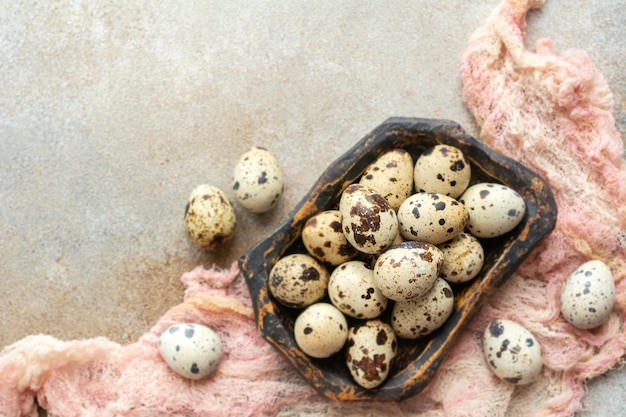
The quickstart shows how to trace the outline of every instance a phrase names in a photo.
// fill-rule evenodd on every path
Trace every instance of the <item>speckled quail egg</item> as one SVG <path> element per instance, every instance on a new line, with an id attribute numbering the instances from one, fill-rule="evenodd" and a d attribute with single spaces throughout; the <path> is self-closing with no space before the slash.
<path id="1" fill-rule="evenodd" d="M 396 302 L 392 308 L 391 323 L 393 329 L 398 337 L 408 339 L 414 339 L 428 335 L 443 325 L 453 312 L 454 304 L 454 297 L 453 292 L 449 284 L 441 278 L 438 278 L 430 290 L 421 296 L 407 301 Z"/>
<path id="2" fill-rule="evenodd" d="M 235 199 L 244 209 L 254 213 L 261 213 L 266 212 L 273 208 L 279 200 L 284 190 L 284 183 L 282 171 L 275 156 L 267 149 L 257 146 L 251 148 L 242 154 L 234 169 L 233 178 L 233 184 L 232 188 Z"/>
<path id="3" fill-rule="evenodd" d="M 215 249 L 221 244 L 230 239 L 233 235 L 237 224 L 235 211 L 233 207 L 225 193 L 217 187 L 207 184 L 202 184 L 193 189 L 189 197 L 185 210 L 185 226 L 188 233 L 194 243 L 209 250 Z"/>
<path id="4" fill-rule="evenodd" d="M 387 305 L 387 299 L 377 287 L 374 283 L 374 273 L 364 262 L 355 260 L 346 262 L 336 267 L 333 271 L 330 276 L 328 288 L 328 294 L 332 304 L 345 314 L 351 317 L 363 319 L 370 319 L 378 317 L 385 309 Z"/>
<path id="5" fill-rule="evenodd" d="M 471 234 L 463 232 L 452 239 L 439 245 L 438 248 L 442 251 L 444 259 L 443 265 L 440 271 L 440 277 L 451 283 L 461 283 L 470 281 L 478 275 L 482 268 L 484 263 L 484 250 L 479 240 Z"/>
<path id="6" fill-rule="evenodd" d="M 505 185 L 493 183 L 479 183 L 471 186 L 459 197 L 459 201 L 465 206 L 469 214 L 468 231 L 473 235 L 480 238 L 489 238 L 501 236 L 514 229 L 522 220 L 525 214 L 526 206 L 523 198 L 513 189 Z"/>
<path id="7" fill-rule="evenodd" d="M 294 337 L 299 348 L 307 355 L 316 358 L 327 358 L 338 352 L 343 348 L 348 336 L 348 324 L 346 318 L 336 307 L 329 303 L 319 302 L 311 305 L 301 312 L 296 319 L 294 326 Z"/>
<path id="8" fill-rule="evenodd" d="M 322 262 L 335 266 L 348 261 L 357 255 L 357 250 L 349 243 L 342 229 L 341 218 L 341 213 L 337 210 L 327 210 L 316 214 L 307 220 L 303 227 L 301 236 L 303 243 L 309 254 Z"/>
<path id="9" fill-rule="evenodd" d="M 542 370 L 543 362 L 540 345 L 532 333 L 521 325 L 513 321 L 504 319 L 498 319 L 491 322 L 485 330 L 483 336 L 483 353 L 490 370 L 500 379 L 513 385 L 525 385 L 533 382 Z"/>
<path id="10" fill-rule="evenodd" d="M 579 266 L 568 278 L 563 286 L 560 301 L 561 311 L 565 319 L 574 326 L 581 329 L 591 329 L 599 326 L 608 320 L 615 302 L 615 287 L 613 274 L 608 266 L 600 260 L 591 260 Z"/>
<path id="11" fill-rule="evenodd" d="M 465 207 L 455 199 L 442 194 L 432 193 L 417 193 L 412 195 L 403 202 L 397 213 L 400 232 L 405 239 L 411 240 L 422 241 L 437 245 L 451 239 L 462 232 L 468 223 L 468 213 Z"/>
<path id="12" fill-rule="evenodd" d="M 217 369 L 222 357 L 222 348 L 220 336 L 213 330 L 203 325 L 190 323 L 183 323 L 170 326 L 158 337 L 158 350 L 165 361 L 172 369 L 183 377 L 196 380 L 204 378 L 210 375 Z"/>
<path id="13" fill-rule="evenodd" d="M 387 378 L 397 351 L 397 339 L 390 325 L 376 319 L 357 324 L 350 328 L 346 345 L 346 363 L 355 382 L 364 388 L 369 389 L 377 387 Z"/>
<path id="14" fill-rule="evenodd" d="M 406 241 L 388 249 L 379 256 L 374 266 L 374 282 L 377 288 L 389 299 L 396 301 L 406 301 L 423 295 L 432 287 L 436 280 L 443 262 L 443 256 L 440 250 L 435 246 L 425 242 L 411 241 Z"/>
<path id="15" fill-rule="evenodd" d="M 342 227 L 348 242 L 358 250 L 367 254 L 376 254 L 380 253 L 390 246 L 398 234 L 398 222 L 396 214 L 384 197 L 369 187 L 359 184 L 351 184 L 343 192 L 340 199 L 339 208 L 342 218 Z"/>
<path id="16" fill-rule="evenodd" d="M 440 144 L 425 150 L 419 157 L 416 162 L 414 170 L 414 182 L 416 191 L 421 192 L 429 192 L 441 194 L 456 198 L 460 196 L 465 190 L 470 182 L 471 174 L 471 167 L 460 149 L 450 145 Z"/>
<path id="17" fill-rule="evenodd" d="M 413 187 L 413 160 L 411 155 L 405 149 L 397 148 L 389 151 L 383 154 L 367 167 L 360 179 L 359 183 L 375 190 L 385 198 L 393 209 L 397 211 L 403 201 L 412 193 Z"/>
<path id="18" fill-rule="evenodd" d="M 278 260 L 272 268 L 268 277 L 268 285 L 270 292 L 276 299 L 280 303 L 285 306 L 293 308 L 302 308 L 312 304 L 320 300 L 326 295 L 330 272 L 323 265 L 310 255 L 304 254 L 290 254 Z"/>

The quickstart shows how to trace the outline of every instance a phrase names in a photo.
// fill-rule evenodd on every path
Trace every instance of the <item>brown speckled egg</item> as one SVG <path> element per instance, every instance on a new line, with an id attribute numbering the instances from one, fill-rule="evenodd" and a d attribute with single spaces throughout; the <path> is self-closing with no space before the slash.
<path id="1" fill-rule="evenodd" d="M 344 315 L 335 307 L 328 303 L 319 302 L 311 305 L 301 312 L 296 319 L 294 326 L 294 337 L 299 348 L 307 355 L 316 358 L 326 358 L 340 351 L 346 342 L 348 335 L 348 324 Z"/>
<path id="2" fill-rule="evenodd" d="M 348 261 L 356 255 L 357 251 L 347 240 L 345 235 L 342 230 L 341 215 L 338 210 L 328 210 L 319 213 L 307 220 L 302 230 L 302 238 L 304 246 L 311 255 L 322 262 L 335 266 Z"/>
<path id="3" fill-rule="evenodd" d="M 275 156 L 267 149 L 260 147 L 253 147 L 241 155 L 241 156 L 234 169 L 233 178 L 233 193 L 236 201 L 245 209 L 254 213 L 261 213 L 266 212 L 273 208 L 279 200 L 283 192 L 284 186 L 282 171 Z"/>
<path id="4" fill-rule="evenodd" d="M 534 382 L 542 369 L 543 363 L 540 345 L 532 333 L 524 327 L 514 321 L 502 319 L 492 321 L 483 333 L 483 353 L 490 370 L 499 378 L 508 383 L 516 385 L 524 385 Z"/>
<path id="5" fill-rule="evenodd" d="M 483 267 L 484 261 L 484 250 L 479 240 L 475 237 L 468 233 L 463 232 L 452 239 L 437 246 L 442 251 L 444 258 L 443 266 L 440 271 L 440 277 L 451 283 L 460 283 L 467 282 L 476 277 Z"/>
<path id="6" fill-rule="evenodd" d="M 329 272 L 323 265 L 314 258 L 306 254 L 292 254 L 279 259 L 272 269 L 268 277 L 268 285 L 270 292 L 276 299 L 280 303 L 288 307 L 295 308 L 302 308 L 312 304 L 320 300 L 326 295 L 329 278 Z"/>
<path id="7" fill-rule="evenodd" d="M 453 146 L 440 144 L 426 150 L 422 153 L 415 164 L 414 173 L 415 190 L 419 192 L 432 192 L 445 195 L 456 198 L 464 192 L 470 182 L 471 174 L 471 167 L 469 162 L 465 158 L 461 150 Z"/>
<path id="8" fill-rule="evenodd" d="M 351 317 L 363 319 L 370 319 L 378 317 L 385 309 L 387 305 L 387 299 L 378 288 L 374 285 L 374 274 L 372 269 L 368 268 L 364 262 L 360 261 L 350 261 L 340 265 L 334 269 L 330 276 L 328 288 L 328 295 L 333 305 L 334 305 L 345 314 Z"/>
<path id="9" fill-rule="evenodd" d="M 397 339 L 391 326 L 377 319 L 373 319 L 356 325 L 350 328 L 346 345 L 346 363 L 355 382 L 366 389 L 374 388 L 380 385 L 388 376 L 392 363 L 397 351 Z"/>
<path id="10" fill-rule="evenodd" d="M 431 289 L 437 278 L 443 262 L 443 256 L 441 252 L 436 246 L 424 242 L 408 241 L 391 247 L 379 256 L 374 266 L 374 283 L 387 298 L 396 301 L 406 301 L 421 296 Z"/>
<path id="11" fill-rule="evenodd" d="M 218 188 L 208 184 L 202 184 L 193 189 L 189 197 L 185 210 L 185 226 L 188 233 L 195 244 L 210 250 L 216 249 L 219 245 L 230 239 L 233 235 L 236 227 L 236 215 L 233 207 L 225 193 Z"/>
<path id="12" fill-rule="evenodd" d="M 358 184 L 351 184 L 343 192 L 340 199 L 339 210 L 342 217 L 342 227 L 348 242 L 358 250 L 367 254 L 376 254 L 380 253 L 390 246 L 398 234 L 398 223 L 396 214 L 384 197 L 371 188 Z"/>
<path id="13" fill-rule="evenodd" d="M 504 235 L 516 227 L 524 217 L 526 209 L 525 203 L 521 195 L 511 188 L 502 184 L 490 183 L 479 183 L 469 187 L 458 199 L 465 206 L 469 214 L 468 231 L 473 235 L 480 238 L 490 238 Z"/>
<path id="14" fill-rule="evenodd" d="M 465 207 L 456 200 L 443 194 L 431 193 L 417 193 L 412 195 L 403 202 L 397 214 L 400 232 L 405 239 L 409 240 L 422 241 L 437 245 L 451 239 L 462 232 L 468 223 L 468 213 Z"/>
<path id="15" fill-rule="evenodd" d="M 615 303 L 615 287 L 613 274 L 608 266 L 600 260 L 591 260 L 579 266 L 567 279 L 562 289 L 560 302 L 561 312 L 565 319 L 574 326 L 581 329 L 590 329 L 598 327 L 608 320 Z"/>
<path id="16" fill-rule="evenodd" d="M 428 335 L 443 325 L 453 312 L 454 304 L 454 297 L 453 292 L 450 286 L 445 280 L 438 278 L 432 288 L 420 297 L 406 301 L 396 302 L 392 309 L 391 324 L 397 336 L 401 338 L 410 339 L 416 339 Z"/>
<path id="17" fill-rule="evenodd" d="M 366 169 L 360 179 L 359 183 L 375 190 L 386 199 L 393 209 L 397 211 L 403 201 L 412 193 L 413 187 L 413 160 L 411 155 L 404 149 L 394 149 L 383 154 Z"/>

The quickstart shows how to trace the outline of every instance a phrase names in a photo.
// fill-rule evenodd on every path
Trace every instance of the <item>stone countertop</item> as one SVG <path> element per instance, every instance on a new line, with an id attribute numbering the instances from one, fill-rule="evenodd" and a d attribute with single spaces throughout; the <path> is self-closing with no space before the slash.
<path id="1" fill-rule="evenodd" d="M 273 230 L 309 189 L 326 166 L 389 116 L 410 116 L 456 120 L 471 134 L 479 133 L 461 98 L 460 61 L 471 33 L 483 24 L 499 1 L 347 1 L 330 4 L 309 1 L 203 2 L 54 2 L 38 4 L 0 0 L 0 206 L 2 301 L 0 347 L 39 332 L 66 339 L 106 336 L 119 343 L 131 343 L 172 306 L 182 301 L 181 274 L 199 264 L 227 267 L 257 241 Z M 239 224 L 233 241 L 212 254 L 196 248 L 186 236 L 182 217 L 188 195 L 196 185 L 207 182 L 229 191 L 232 171 L 239 155 L 253 145 L 268 147 L 277 157 L 286 177 L 286 191 L 277 209 L 257 216 L 236 207 Z M 551 37 L 558 52 L 574 47 L 586 50 L 613 90 L 617 128 L 626 138 L 626 6 L 623 0 L 548 0 L 541 10 L 531 12 L 528 18 L 528 46 L 541 37 Z M 612 372 L 591 382 L 585 403 L 590 409 L 579 416 L 626 415 L 626 404 L 614 402 L 626 388 L 626 370 Z"/>

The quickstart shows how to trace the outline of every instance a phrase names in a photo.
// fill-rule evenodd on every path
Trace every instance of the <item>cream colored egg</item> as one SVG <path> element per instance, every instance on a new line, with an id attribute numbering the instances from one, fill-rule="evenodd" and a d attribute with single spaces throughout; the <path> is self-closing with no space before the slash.
<path id="1" fill-rule="evenodd" d="M 348 316 L 361 319 L 370 319 L 378 317 L 385 309 L 387 305 L 387 299 L 377 287 L 374 283 L 374 273 L 363 261 L 349 261 L 336 267 L 331 274 L 328 286 L 328 294 L 331 301 L 338 309 Z"/>
<path id="2" fill-rule="evenodd" d="M 450 283 L 462 283 L 467 282 L 475 278 L 480 272 L 484 263 L 484 250 L 479 240 L 471 234 L 463 232 L 452 239 L 437 246 L 442 252 L 444 259 L 443 265 L 440 271 L 440 276 Z"/>
<path id="3" fill-rule="evenodd" d="M 268 277 L 268 285 L 270 292 L 278 302 L 285 306 L 293 308 L 303 308 L 320 300 L 326 295 L 329 278 L 329 272 L 319 261 L 307 254 L 291 254 L 280 258 L 272 268 Z"/>
<path id="4" fill-rule="evenodd" d="M 534 335 L 524 327 L 511 320 L 500 319 L 492 321 L 485 330 L 483 336 L 483 353 L 490 370 L 503 381 L 516 385 L 524 385 L 534 382 L 542 369 L 543 363 L 540 345 Z"/>
<path id="5" fill-rule="evenodd" d="M 404 301 L 416 298 L 424 294 L 430 290 L 438 277 L 439 271 L 443 263 L 443 256 L 441 252 L 436 246 L 424 242 L 408 241 L 389 248 L 378 257 L 374 266 L 374 283 L 384 296 L 395 301 Z"/>
<path id="6" fill-rule="evenodd" d="M 253 147 L 241 155 L 241 156 L 234 169 L 233 178 L 233 184 L 232 188 L 235 199 L 242 207 L 251 212 L 256 213 L 260 213 L 267 212 L 275 206 L 283 193 L 284 183 L 282 171 L 275 156 L 267 149 L 260 147 Z"/>
<path id="7" fill-rule="evenodd" d="M 193 189 L 189 197 L 185 210 L 185 226 L 188 233 L 194 243 L 210 250 L 216 249 L 220 245 L 232 238 L 237 224 L 235 212 L 233 207 L 225 193 L 217 187 L 207 184 L 202 184 Z"/>
<path id="8" fill-rule="evenodd" d="M 356 325 L 350 328 L 346 345 L 346 363 L 351 374 L 356 383 L 367 389 L 371 389 L 380 385 L 388 376 L 397 351 L 397 339 L 391 326 L 377 319 L 373 319 Z"/>
<path id="9" fill-rule="evenodd" d="M 415 190 L 419 192 L 428 192 L 441 194 L 456 198 L 464 192 L 470 182 L 471 176 L 471 167 L 461 150 L 453 146 L 444 144 L 440 144 L 426 150 L 420 155 L 415 165 L 414 172 L 414 176 Z"/>
<path id="10" fill-rule="evenodd" d="M 468 213 L 464 206 L 456 200 L 445 195 L 434 193 L 417 193 L 412 195 L 403 202 L 397 213 L 400 232 L 405 239 L 410 240 L 427 242 L 436 245 L 444 242 L 463 232 L 468 222 Z"/>
<path id="11" fill-rule="evenodd" d="M 403 201 L 412 193 L 413 187 L 413 160 L 411 155 L 406 150 L 398 148 L 384 153 L 380 157 L 367 167 L 360 179 L 359 183 L 373 189 L 384 197 L 393 209 L 397 211 Z"/>
<path id="12" fill-rule="evenodd" d="M 438 278 L 430 290 L 421 296 L 411 300 L 395 302 L 392 309 L 391 324 L 397 336 L 401 338 L 410 339 L 416 339 L 430 334 L 443 325 L 453 312 L 454 304 L 454 297 L 453 292 L 450 286 L 445 280 Z"/>
<path id="13" fill-rule="evenodd" d="M 562 289 L 560 303 L 562 315 L 571 324 L 580 329 L 590 329 L 598 327 L 608 320 L 615 303 L 615 287 L 613 274 L 608 266 L 600 260 L 591 260 L 581 265 L 569 276 Z"/>
<path id="14" fill-rule="evenodd" d="M 473 235 L 480 238 L 491 238 L 501 236 L 513 230 L 523 219 L 526 211 L 526 204 L 521 195 L 511 188 L 502 184 L 490 183 L 479 183 L 469 187 L 458 199 L 466 208 L 469 214 L 468 231 Z"/>
<path id="15" fill-rule="evenodd" d="M 310 254 L 320 261 L 335 266 L 348 261 L 356 255 L 357 251 L 348 241 L 342 229 L 341 216 L 339 210 L 328 210 L 318 213 L 307 220 L 302 230 L 302 241 L 309 254 Z"/>
<path id="16" fill-rule="evenodd" d="M 301 312 L 296 319 L 294 326 L 294 337 L 299 348 L 307 355 L 316 358 L 327 358 L 338 352 L 343 348 L 348 336 L 348 324 L 344 315 L 335 307 L 328 303 L 319 302 L 311 305 Z"/>
<path id="17" fill-rule="evenodd" d="M 398 233 L 398 222 L 396 214 L 384 197 L 369 187 L 359 184 L 351 184 L 343 192 L 340 199 L 339 208 L 342 218 L 342 228 L 349 243 L 358 250 L 367 254 L 379 254 L 392 244 Z"/>
<path id="18" fill-rule="evenodd" d="M 158 349 L 163 359 L 172 369 L 183 377 L 195 380 L 205 378 L 212 374 L 217 369 L 222 357 L 222 346 L 220 336 L 213 330 L 203 325 L 190 323 L 183 323 L 170 326 L 158 337 Z"/>

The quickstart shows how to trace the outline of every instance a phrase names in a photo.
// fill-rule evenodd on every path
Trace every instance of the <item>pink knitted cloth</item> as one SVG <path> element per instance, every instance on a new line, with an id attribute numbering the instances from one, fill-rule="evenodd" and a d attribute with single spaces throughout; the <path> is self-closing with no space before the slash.
<path id="1" fill-rule="evenodd" d="M 36 401 L 52 416 L 229 416 L 310 415 L 365 416 L 369 415 L 439 417 L 444 416 L 569 416 L 581 406 L 584 381 L 601 374 L 617 363 L 626 350 L 624 319 L 626 294 L 626 164 L 622 158 L 623 144 L 611 114 L 611 96 L 605 83 L 583 51 L 569 51 L 558 58 L 547 39 L 539 42 L 534 53 L 524 48 L 525 15 L 529 8 L 541 6 L 541 1 L 505 0 L 485 25 L 471 39 L 462 63 L 463 95 L 482 130 L 481 139 L 499 151 L 518 160 L 543 176 L 552 188 L 559 206 L 559 216 L 555 230 L 477 315 L 423 392 L 401 403 L 334 403 L 315 393 L 257 333 L 246 285 L 236 266 L 224 271 L 199 267 L 181 277 L 186 289 L 184 302 L 168 311 L 139 341 L 123 347 L 104 338 L 64 342 L 44 335 L 30 336 L 4 349 L 0 354 L 0 416 L 37 416 Z M 494 378 L 483 362 L 480 337 L 487 323 L 495 317 L 514 319 L 532 331 L 541 343 L 545 366 L 539 382 L 525 387 L 513 387 Z M 559 316 L 559 293 L 564 281 L 582 262 L 598 258 L 609 265 L 615 276 L 618 300 L 609 322 L 594 331 L 576 330 Z M 160 357 L 155 343 L 160 333 L 172 323 L 189 321 L 208 325 L 220 333 L 224 344 L 224 358 L 213 377 L 200 381 L 187 381 L 174 374 Z"/>

